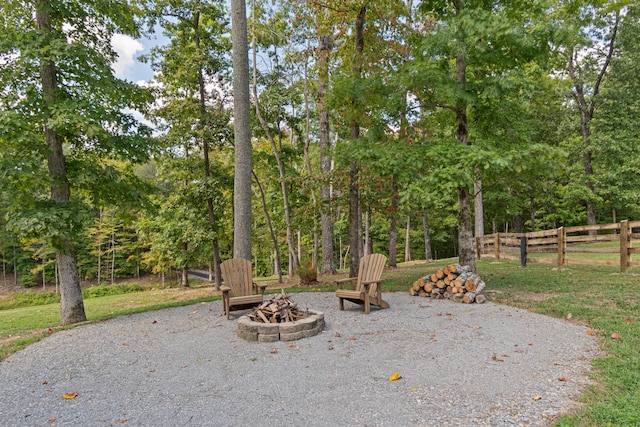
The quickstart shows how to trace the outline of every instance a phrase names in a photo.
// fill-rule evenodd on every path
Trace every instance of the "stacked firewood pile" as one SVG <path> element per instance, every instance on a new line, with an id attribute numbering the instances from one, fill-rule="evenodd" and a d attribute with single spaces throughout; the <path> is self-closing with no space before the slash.
<path id="1" fill-rule="evenodd" d="M 259 306 L 247 315 L 251 321 L 266 323 L 276 323 L 291 322 L 308 317 L 309 313 L 308 310 L 303 310 L 298 307 L 296 303 L 292 300 L 283 292 L 266 301 L 265 301 Z"/>
<path id="2" fill-rule="evenodd" d="M 422 277 L 415 281 L 409 291 L 410 295 L 415 296 L 429 297 L 437 299 L 448 299 L 455 302 L 470 303 L 483 303 L 487 301 L 486 296 L 482 293 L 485 288 L 485 282 L 481 280 L 477 274 L 472 272 L 470 266 L 462 266 L 455 264 L 436 270 L 433 274 Z"/>

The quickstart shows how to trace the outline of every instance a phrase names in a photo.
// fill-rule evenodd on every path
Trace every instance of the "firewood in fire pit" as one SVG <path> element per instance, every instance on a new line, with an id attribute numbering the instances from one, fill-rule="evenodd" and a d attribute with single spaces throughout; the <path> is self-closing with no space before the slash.
<path id="1" fill-rule="evenodd" d="M 295 302 L 288 297 L 283 291 L 281 294 L 276 295 L 271 299 L 264 302 L 247 315 L 251 321 L 266 323 L 274 323 L 293 322 L 308 317 L 309 314 L 308 309 L 300 309 Z"/>

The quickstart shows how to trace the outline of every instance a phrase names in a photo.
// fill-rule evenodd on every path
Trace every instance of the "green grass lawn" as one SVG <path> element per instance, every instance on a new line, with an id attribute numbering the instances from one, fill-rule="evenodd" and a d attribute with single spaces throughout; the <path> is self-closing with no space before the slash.
<path id="1" fill-rule="evenodd" d="M 519 262 L 505 261 L 496 263 L 489 259 L 478 262 L 478 272 L 487 285 L 486 293 L 493 302 L 534 310 L 538 313 L 566 319 L 570 314 L 570 321 L 588 325 L 599 340 L 604 356 L 593 362 L 594 370 L 593 375 L 594 385 L 585 390 L 580 398 L 584 405 L 574 413 L 557 420 L 557 426 L 640 426 L 640 276 L 632 273 L 620 274 L 617 268 L 583 265 L 577 265 L 561 271 L 556 270 L 553 265 L 532 263 L 520 268 Z M 98 321 L 120 315 L 212 300 L 219 297 L 212 287 L 199 287 L 191 289 L 161 289 L 84 299 L 89 321 Z M 0 310 L 0 358 L 5 358 L 19 349 L 58 330 L 58 303 L 37 306 Z M 413 281 L 434 271 L 439 267 L 457 261 L 447 260 L 431 264 L 419 263 L 388 270 L 383 275 L 385 291 L 406 292 Z M 312 288 L 288 288 L 287 292 L 310 290 L 332 291 L 336 287 L 330 282 L 334 278 L 321 278 L 321 282 Z M 281 285 L 270 283 L 270 292 L 280 292 Z"/>

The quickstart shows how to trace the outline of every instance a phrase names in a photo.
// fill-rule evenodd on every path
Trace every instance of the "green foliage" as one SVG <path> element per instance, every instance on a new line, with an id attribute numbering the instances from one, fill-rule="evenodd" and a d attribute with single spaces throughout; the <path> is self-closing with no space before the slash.
<path id="1" fill-rule="evenodd" d="M 119 295 L 143 291 L 148 290 L 137 283 L 133 282 L 131 283 L 125 283 L 109 285 L 102 284 L 95 286 L 90 287 L 83 289 L 83 298 L 95 298 L 107 296 Z"/>
<path id="2" fill-rule="evenodd" d="M 295 270 L 295 274 L 300 277 L 300 284 L 304 286 L 308 286 L 313 285 L 317 282 L 318 277 L 317 268 L 309 261 L 301 262 L 301 265 Z"/>
<path id="3" fill-rule="evenodd" d="M 6 300 L 0 301 L 0 310 L 4 310 L 50 304 L 59 303 L 60 299 L 60 295 L 53 292 L 42 291 L 26 290 L 27 291 L 16 292 L 12 294 L 10 299 Z"/>

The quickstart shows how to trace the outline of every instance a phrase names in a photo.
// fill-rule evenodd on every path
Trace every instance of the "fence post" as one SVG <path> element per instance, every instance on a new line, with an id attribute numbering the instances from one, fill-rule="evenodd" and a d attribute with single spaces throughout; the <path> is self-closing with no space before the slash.
<path id="1" fill-rule="evenodd" d="M 522 235 L 524 236 L 521 236 L 520 245 L 520 255 L 521 265 L 522 267 L 526 267 L 527 259 L 527 239 L 526 235 Z"/>
<path id="2" fill-rule="evenodd" d="M 629 221 L 625 220 L 619 223 L 620 229 L 619 240 L 620 238 L 620 271 L 625 274 L 629 265 L 629 260 L 630 256 L 629 251 L 630 244 Z"/>
<path id="3" fill-rule="evenodd" d="M 494 253 L 495 253 L 494 257 L 496 262 L 500 260 L 500 242 L 499 233 L 495 233 L 494 248 Z"/>
<path id="4" fill-rule="evenodd" d="M 558 269 L 562 271 L 565 261 L 565 231 L 564 227 L 557 228 L 558 262 Z"/>

